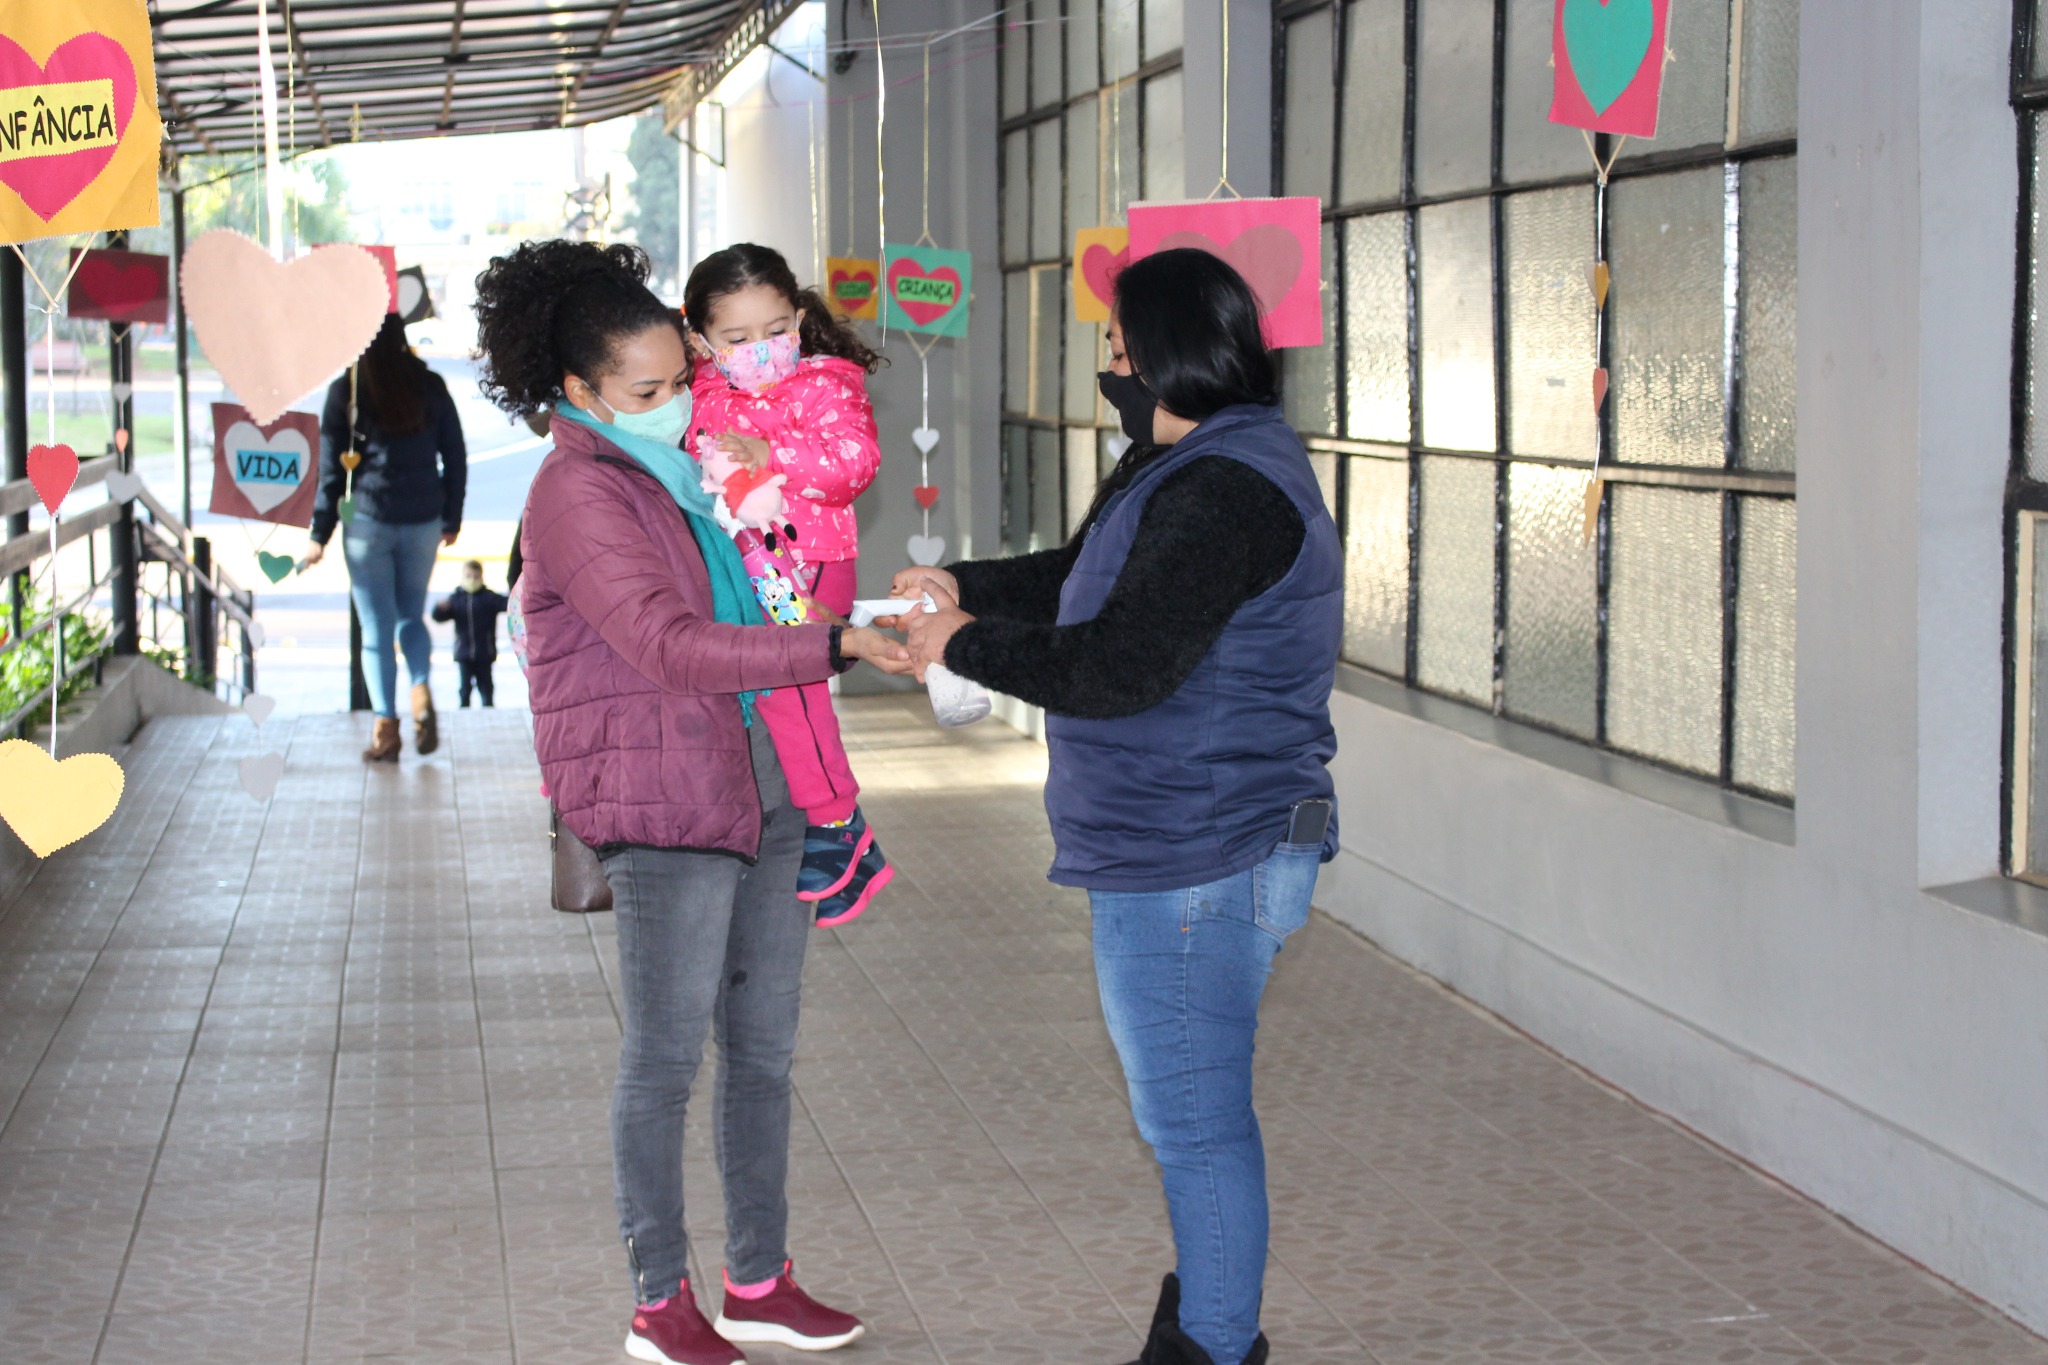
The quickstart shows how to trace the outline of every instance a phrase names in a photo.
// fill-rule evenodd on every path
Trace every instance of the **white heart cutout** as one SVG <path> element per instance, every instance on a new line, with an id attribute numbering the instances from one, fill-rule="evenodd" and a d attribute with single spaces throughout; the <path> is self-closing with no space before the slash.
<path id="1" fill-rule="evenodd" d="M 936 567 L 944 556 L 946 543 L 944 537 L 920 534 L 909 537 L 907 544 L 908 555 L 913 564 L 923 567 Z"/>
<path id="2" fill-rule="evenodd" d="M 303 432 L 287 426 L 267 437 L 251 422 L 235 422 L 223 440 L 231 477 L 236 487 L 257 511 L 266 512 L 298 492 L 303 481 L 309 476 L 312 453 Z"/>
<path id="3" fill-rule="evenodd" d="M 261 694 L 251 694 L 246 697 L 242 708 L 256 726 L 261 727 L 275 710 L 278 701 L 273 697 Z"/>
<path id="4" fill-rule="evenodd" d="M 277 752 L 240 760 L 238 767 L 240 782 L 246 792 L 259 802 L 267 802 L 275 792 L 285 767 L 285 757 Z"/>
<path id="5" fill-rule="evenodd" d="M 245 631 L 251 650 L 259 649 L 263 646 L 265 639 L 265 633 L 264 628 L 260 622 L 251 622 Z"/>
<path id="6" fill-rule="evenodd" d="M 927 455 L 940 441 L 940 432 L 934 428 L 922 426 L 912 432 L 913 441 L 922 454 Z"/>
<path id="7" fill-rule="evenodd" d="M 117 403 L 126 403 L 133 394 L 133 384 L 125 381 L 120 381 L 112 384 L 112 393 Z"/>
<path id="8" fill-rule="evenodd" d="M 1106 443 L 1113 460 L 1120 460 L 1132 443 L 1129 437 L 1121 434 L 1117 434 L 1109 437 Z"/>
<path id="9" fill-rule="evenodd" d="M 128 471 L 115 471 L 107 476 L 105 482 L 110 501 L 117 503 L 125 503 L 133 500 L 143 491 L 144 483 L 140 476 Z"/>
<path id="10" fill-rule="evenodd" d="M 398 275 L 397 285 L 398 315 L 402 318 L 410 318 L 418 308 L 425 291 L 423 281 L 417 276 L 406 272 Z"/>

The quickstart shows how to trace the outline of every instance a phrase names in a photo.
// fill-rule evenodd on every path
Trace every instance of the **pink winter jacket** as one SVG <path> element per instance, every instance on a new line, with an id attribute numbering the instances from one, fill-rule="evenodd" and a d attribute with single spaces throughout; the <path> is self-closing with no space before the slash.
<path id="1" fill-rule="evenodd" d="M 591 846 L 617 842 L 731 853 L 751 860 L 758 853 L 761 813 L 738 692 L 816 682 L 831 675 L 830 626 L 738 626 L 713 620 L 709 574 L 684 516 L 654 477 L 586 426 L 557 418 L 551 431 L 556 446 L 539 468 L 527 497 L 521 541 L 524 566 L 521 585 L 529 648 L 528 679 L 538 755 L 551 798 L 567 826 Z"/>
<path id="2" fill-rule="evenodd" d="M 693 375 L 693 411 L 688 449 L 695 453 L 698 434 L 719 435 L 733 431 L 767 440 L 773 452 L 773 469 L 787 476 L 786 505 L 801 555 L 813 562 L 847 560 L 858 556 L 858 533 L 852 503 L 873 481 L 881 464 L 877 431 L 861 368 L 836 356 L 803 357 L 796 372 L 758 397 L 733 387 L 713 364 L 700 360 Z"/>

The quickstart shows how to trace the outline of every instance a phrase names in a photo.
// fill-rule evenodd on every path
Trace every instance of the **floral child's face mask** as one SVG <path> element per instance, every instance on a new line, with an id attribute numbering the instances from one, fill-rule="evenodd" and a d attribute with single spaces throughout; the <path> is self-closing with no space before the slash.
<path id="1" fill-rule="evenodd" d="M 732 386 L 753 394 L 762 393 L 796 372 L 800 357 L 800 337 L 798 331 L 789 331 L 757 342 L 743 343 L 713 352 L 713 362 Z"/>

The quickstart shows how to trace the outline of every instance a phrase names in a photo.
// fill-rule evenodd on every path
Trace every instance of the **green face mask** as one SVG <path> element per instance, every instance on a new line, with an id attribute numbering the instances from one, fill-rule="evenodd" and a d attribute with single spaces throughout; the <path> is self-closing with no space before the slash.
<path id="1" fill-rule="evenodd" d="M 630 413 L 614 409 L 610 424 L 629 434 L 672 447 L 679 446 L 688 425 L 693 407 L 692 395 L 686 390 L 674 395 L 668 402 L 644 412 Z"/>

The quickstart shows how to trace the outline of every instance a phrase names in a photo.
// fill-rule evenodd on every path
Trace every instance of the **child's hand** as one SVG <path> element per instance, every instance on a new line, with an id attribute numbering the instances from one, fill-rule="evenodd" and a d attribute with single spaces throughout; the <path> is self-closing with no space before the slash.
<path id="1" fill-rule="evenodd" d="M 716 448 L 751 470 L 757 470 L 767 467 L 772 457 L 772 449 L 764 439 L 729 431 L 715 438 Z"/>

